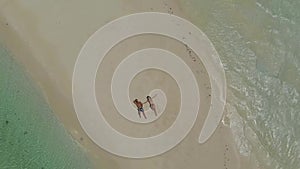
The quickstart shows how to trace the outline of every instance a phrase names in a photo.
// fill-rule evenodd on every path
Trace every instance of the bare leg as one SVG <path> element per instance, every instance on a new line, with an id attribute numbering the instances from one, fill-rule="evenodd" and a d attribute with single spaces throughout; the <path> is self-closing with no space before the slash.
<path id="1" fill-rule="evenodd" d="M 155 116 L 157 116 L 157 112 L 155 108 L 153 110 L 155 114 Z"/>
<path id="2" fill-rule="evenodd" d="M 146 115 L 145 115 L 144 111 L 142 111 L 144 118 L 147 119 Z"/>
<path id="3" fill-rule="evenodd" d="M 138 114 L 141 119 L 141 117 L 140 110 L 139 112 L 138 110 Z"/>
<path id="4" fill-rule="evenodd" d="M 152 105 L 150 108 L 154 111 L 155 115 L 156 117 L 157 115 L 157 113 L 155 105 Z"/>

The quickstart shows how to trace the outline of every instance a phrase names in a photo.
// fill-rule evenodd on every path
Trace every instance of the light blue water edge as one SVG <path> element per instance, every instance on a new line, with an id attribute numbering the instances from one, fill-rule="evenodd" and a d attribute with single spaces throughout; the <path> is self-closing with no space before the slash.
<path id="1" fill-rule="evenodd" d="M 241 154 L 255 158 L 258 162 L 258 168 L 271 169 L 300 169 L 300 163 L 300 62 L 300 0 L 277 0 L 267 1 L 259 0 L 255 1 L 251 0 L 244 0 L 240 1 L 236 0 L 215 1 L 207 0 L 191 0 L 189 1 L 181 0 L 181 5 L 184 11 L 188 14 L 192 22 L 202 30 L 210 39 L 216 48 L 224 65 L 227 81 L 228 94 L 227 99 L 226 110 L 227 116 L 230 120 L 229 125 L 233 132 L 236 142 Z"/>
<path id="2" fill-rule="evenodd" d="M 89 160 L 86 153 L 75 140 L 74 141 L 55 116 L 39 90 L 33 83 L 24 71 L 21 66 L 14 61 L 12 55 L 2 46 L 0 46 L 0 169 L 18 169 L 22 168 L 35 169 L 52 169 L 56 168 L 77 169 L 85 169 L 92 168 L 91 162 Z"/>

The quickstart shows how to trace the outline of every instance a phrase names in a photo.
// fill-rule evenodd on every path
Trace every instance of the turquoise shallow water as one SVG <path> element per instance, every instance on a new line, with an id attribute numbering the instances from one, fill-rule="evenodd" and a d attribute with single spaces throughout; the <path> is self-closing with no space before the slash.
<path id="1" fill-rule="evenodd" d="M 45 101 L 42 95 L 31 82 L 22 69 L 20 65 L 16 64 L 7 50 L 0 46 L 0 169 L 18 169 L 22 168 L 35 169 L 52 169 L 56 168 L 77 169 L 84 169 L 91 168 L 90 163 L 83 149 L 74 141 L 55 117 L 49 106 Z"/>
<path id="2" fill-rule="evenodd" d="M 190 14 L 190 20 L 206 33 L 215 46 L 225 67 L 226 75 L 228 86 L 228 95 L 226 108 L 227 116 L 230 120 L 229 124 L 234 134 L 237 145 L 242 154 L 258 161 L 257 168 L 284 169 L 300 169 L 300 96 L 300 45 L 300 1 L 294 0 L 283 0 L 261 1 L 246 0 L 242 1 L 234 0 L 212 1 L 206 0 L 182 1 L 181 2 L 184 10 Z"/>

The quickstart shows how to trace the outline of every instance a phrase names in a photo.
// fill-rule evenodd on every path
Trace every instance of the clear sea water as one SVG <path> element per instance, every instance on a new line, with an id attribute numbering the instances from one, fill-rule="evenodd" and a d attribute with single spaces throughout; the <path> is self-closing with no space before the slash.
<path id="1" fill-rule="evenodd" d="M 227 116 L 227 123 L 232 129 L 236 142 L 241 154 L 248 156 L 257 161 L 257 168 L 282 169 L 300 169 L 300 163 L 300 62 L 300 0 L 222 0 L 218 1 L 204 0 L 199 0 L 187 1 L 181 0 L 183 10 L 190 14 L 190 18 L 198 27 L 204 31 L 215 46 L 225 67 L 228 89 L 228 95 L 226 108 Z"/>
<path id="2" fill-rule="evenodd" d="M 7 50 L 2 46 L 0 46 L 0 169 L 19 169 L 23 168 L 32 169 L 60 169 L 64 168 L 69 169 L 84 169 L 91 168 L 91 165 L 83 149 L 74 141 L 54 115 L 49 106 L 44 99 L 38 88 L 31 81 L 20 65 L 17 64 Z"/>

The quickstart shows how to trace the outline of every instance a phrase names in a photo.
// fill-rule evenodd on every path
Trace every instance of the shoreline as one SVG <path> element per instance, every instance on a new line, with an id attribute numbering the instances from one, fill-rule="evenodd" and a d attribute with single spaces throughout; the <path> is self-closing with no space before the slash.
<path id="1" fill-rule="evenodd" d="M 205 116 L 199 118 L 188 137 L 183 140 L 178 146 L 168 152 L 157 157 L 142 160 L 130 159 L 115 156 L 101 149 L 90 140 L 80 126 L 73 108 L 71 90 L 71 85 L 73 66 L 80 49 L 87 38 L 99 28 L 107 22 L 107 19 L 116 18 L 123 15 L 147 10 L 150 11 L 154 10 L 160 12 L 171 12 L 181 17 L 187 18 L 180 12 L 180 7 L 175 3 L 171 3 L 165 4 L 158 1 L 150 3 L 152 4 L 157 3 L 157 5 L 141 4 L 137 2 L 130 4 L 120 4 L 120 13 L 104 17 L 102 23 L 95 24 L 86 29 L 84 25 L 82 27 L 72 31 L 67 35 L 72 39 L 67 40 L 62 37 L 54 41 L 51 35 L 45 36 L 39 35 L 40 31 L 46 33 L 50 31 L 38 24 L 39 19 L 43 19 L 43 15 L 39 15 L 37 21 L 30 21 L 31 15 L 26 16 L 9 11 L 9 9 L 22 9 L 22 5 L 14 3 L 0 14 L 0 17 L 5 16 L 12 16 L 9 18 L 0 18 L 1 24 L 0 34 L 3 35 L 4 43 L 7 47 L 14 55 L 17 61 L 21 63 L 41 89 L 46 99 L 58 118 L 76 141 L 88 152 L 96 166 L 100 166 L 104 168 L 128 168 L 137 167 L 135 168 L 171 167 L 185 165 L 175 161 L 178 154 L 184 155 L 188 152 L 193 152 L 199 156 L 185 158 L 191 166 L 187 168 L 195 168 L 191 162 L 200 158 L 195 165 L 203 164 L 203 166 L 212 167 L 209 165 L 220 166 L 224 166 L 224 158 L 232 160 L 226 164 L 238 168 L 241 166 L 240 161 L 241 156 L 236 148 L 230 129 L 222 124 L 220 124 L 212 137 L 205 143 L 194 149 L 189 144 L 196 145 L 197 138 L 196 136 L 202 127 Z M 59 28 L 58 23 L 56 30 L 57 32 L 56 37 L 66 32 L 67 28 L 72 28 L 67 24 Z M 79 29 L 85 30 L 84 34 L 77 38 L 72 36 L 80 33 Z M 24 19 L 29 22 L 23 25 L 22 20 Z M 64 48 L 52 42 L 59 42 Z M 213 155 L 216 151 L 223 154 Z M 53 22 L 56 22 L 55 18 L 51 18 Z M 39 11 L 37 14 L 46 14 Z M 217 146 L 218 150 L 210 150 L 216 148 Z M 232 159 L 238 160 L 235 163 Z M 67 46 L 62 45 L 66 42 Z M 216 158 L 213 160 L 208 157 Z M 214 160 L 218 159 L 219 163 Z M 226 137 L 230 134 L 230 138 Z M 6 26 L 5 22 L 9 23 Z M 188 149 L 185 152 L 184 148 Z M 73 10 L 81 7 L 79 6 Z M 220 140 L 225 139 L 225 141 Z"/>
<path id="2" fill-rule="evenodd" d="M 0 148 L 2 153 L 0 157 L 1 161 L 0 168 L 7 168 L 8 166 L 11 168 L 22 168 L 26 167 L 33 168 L 59 168 L 62 166 L 67 166 L 70 168 L 90 168 L 92 167 L 87 155 L 80 145 L 73 139 L 50 108 L 43 95 L 33 80 L 29 77 L 27 72 L 24 71 L 24 67 L 18 63 L 8 50 L 0 42 L 0 70 L 1 74 L 0 79 L 0 115 L 1 126 L 0 129 Z M 69 154 L 72 154 L 72 159 L 69 159 Z M 63 146 L 64 151 L 60 151 Z"/>

